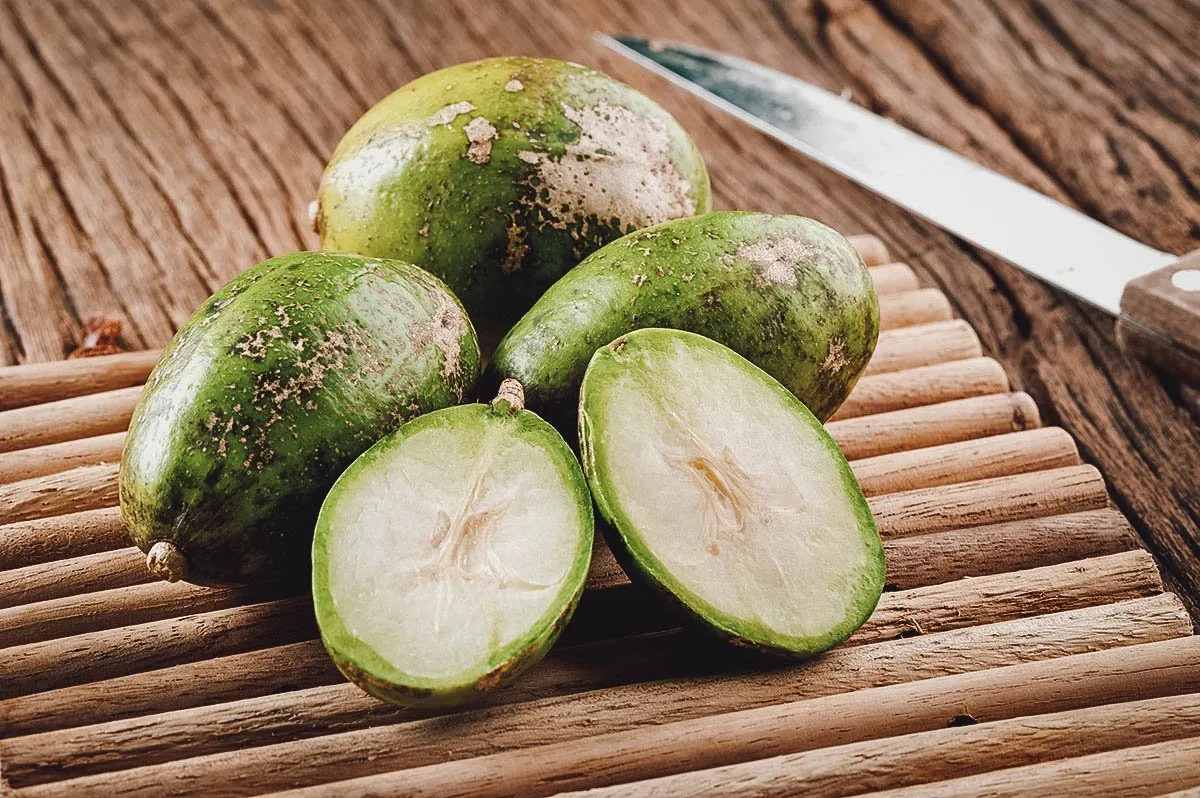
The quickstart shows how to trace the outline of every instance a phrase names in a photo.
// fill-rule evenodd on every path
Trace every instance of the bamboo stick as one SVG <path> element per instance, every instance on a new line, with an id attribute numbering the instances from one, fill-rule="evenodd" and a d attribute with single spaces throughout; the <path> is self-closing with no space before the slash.
<path id="1" fill-rule="evenodd" d="M 954 581 L 960 579 L 1029 569 L 1112 554 L 1138 548 L 1139 541 L 1123 515 L 1117 510 L 1105 508 L 1055 516 L 954 530 L 927 536 L 915 536 L 889 540 L 884 543 L 889 585 L 901 590 L 913 587 Z"/>
<path id="2" fill-rule="evenodd" d="M 887 263 L 890 259 L 888 249 L 881 239 L 871 234 L 859 234 L 847 236 L 848 242 L 854 247 L 867 266 L 875 266 Z"/>
<path id="3" fill-rule="evenodd" d="M 920 285 L 918 277 L 914 270 L 905 263 L 886 263 L 876 266 L 870 267 L 869 272 L 878 295 L 901 293 L 918 289 Z"/>
<path id="4" fill-rule="evenodd" d="M 1105 508 L 1109 502 L 1104 481 L 1097 469 L 1089 465 L 1077 465 L 1046 471 L 985 479 L 965 483 L 921 489 L 872 497 L 868 502 L 882 535 L 892 537 L 927 534 L 951 529 Z"/>
<path id="5" fill-rule="evenodd" d="M 349 684 L 336 684 L 280 695 L 269 695 L 224 704 L 1 740 L 0 751 L 10 781 L 19 785 L 180 759 L 414 719 L 426 714 L 382 704 Z M 818 665 L 805 668 L 805 677 L 819 684 L 837 669 L 854 675 L 851 681 L 834 680 L 806 695 L 896 683 L 921 676 L 942 675 L 1185 635 L 1190 629 L 1180 602 L 1169 596 L 1156 597 L 867 646 L 838 649 Z M 491 703 L 507 705 L 679 674 L 681 668 L 694 671 L 701 658 L 685 636 L 672 634 L 601 643 L 553 653 L 512 688 L 496 692 Z"/>
<path id="6" fill-rule="evenodd" d="M 107 507 L 0 526 L 0 570 L 18 568 L 127 546 L 130 538 L 124 528 L 118 507 Z"/>
<path id="7" fill-rule="evenodd" d="M 141 385 L 121 389 L 49 402 L 0 412 L 0 453 L 107 434 L 125 430 L 132 414 L 133 408 L 142 391 Z"/>
<path id="8" fill-rule="evenodd" d="M 52 729 L 68 723 L 92 723 L 278 691 L 329 683 L 328 679 L 305 681 L 304 674 L 328 675 L 320 666 L 329 660 L 318 642 L 273 648 L 70 687 L 0 703 L 0 729 L 6 726 L 16 733 Z M 1116 510 L 1101 510 L 1070 515 L 954 531 L 926 537 L 915 537 L 886 542 L 889 583 L 903 589 L 949 582 L 965 576 L 978 576 L 1032 568 L 1114 553 L 1136 547 L 1136 540 L 1123 517 Z M 589 582 L 590 591 L 617 588 L 629 582 L 602 542 L 595 550 Z M 276 667 L 278 662 L 288 662 L 286 670 Z"/>
<path id="9" fill-rule="evenodd" d="M 903 371 L 865 376 L 860 379 L 846 400 L 830 419 L 836 421 L 977 396 L 1008 393 L 1009 380 L 1001 365 L 992 358 L 979 357 L 971 359 L 918 367 Z"/>
<path id="10" fill-rule="evenodd" d="M 279 600 L 87 633 L 4 649 L 0 657 L 5 663 L 5 678 L 0 683 L 0 699 L 179 664 L 201 658 L 242 652 L 251 648 L 274 646 L 310 638 L 316 632 L 309 598 L 305 596 Z"/>
<path id="11" fill-rule="evenodd" d="M 1033 795 L 1053 795 L 1057 798 L 1088 798 L 1119 795 L 1128 798 L 1158 795 L 1161 791 L 1193 787 L 1200 782 L 1200 735 L 1187 739 L 1169 741 L 997 771 L 920 786 L 872 793 L 873 798 L 908 798 L 919 795 L 929 798 L 956 798 L 963 795 L 987 796 L 991 798 L 1016 798 Z"/>
<path id="12" fill-rule="evenodd" d="M 830 798 L 843 795 L 849 786 L 859 793 L 922 784 L 936 789 L 940 780 L 1120 749 L 1134 742 L 1140 745 L 1200 736 L 1200 693 L 1142 700 L 997 721 L 973 726 L 935 730 L 820 749 L 570 794 L 575 798 L 615 798 L 626 796 L 641 798 L 665 798 L 720 794 L 726 798 L 765 798 L 803 794 L 811 798 Z M 956 795 L 980 794 L 968 787 Z M 1024 794 L 1049 794 L 1038 789 Z M 1103 789 L 1092 794 L 1114 794 Z"/>
<path id="13" fill-rule="evenodd" d="M 938 289 L 926 288 L 897 294 L 883 295 L 879 304 L 881 330 L 890 330 L 922 324 L 950 320 L 953 316 L 953 310 L 946 296 Z"/>
<path id="14" fill-rule="evenodd" d="M 152 582 L 156 579 L 146 567 L 144 555 L 137 548 L 124 548 L 111 551 L 93 553 L 77 557 L 32 565 L 7 571 L 0 571 L 0 610 L 11 607 Z M 0 636 L 4 625 L 0 622 Z"/>
<path id="15" fill-rule="evenodd" d="M 865 494 L 872 496 L 1001 476 L 1060 468 L 1079 464 L 1079 457 L 1074 440 L 1064 429 L 1054 427 L 1035 429 L 851 461 L 851 466 Z"/>
<path id="16" fill-rule="evenodd" d="M 0 484 L 61 472 L 84 466 L 119 462 L 125 437 L 125 432 L 115 432 L 109 434 L 41 446 L 0 454 Z"/>
<path id="17" fill-rule="evenodd" d="M 1078 461 L 1073 439 L 1061 429 L 1049 428 L 1018 433 L 857 461 L 851 464 L 865 492 L 869 495 L 970 481 L 991 477 L 1061 467 Z M 34 566 L 26 573 L 0 574 L 0 608 L 73 594 L 151 582 L 142 557 L 135 549 L 127 549 L 119 554 L 91 555 L 41 566 Z M 606 568 L 609 576 L 620 576 L 620 570 L 601 542 L 598 558 L 594 558 L 592 581 L 609 577 L 596 572 L 597 567 Z M 39 591 L 27 595 L 28 590 Z"/>
<path id="18" fill-rule="evenodd" d="M 827 423 L 826 429 L 838 444 L 847 458 L 853 460 L 1040 427 L 1041 423 L 1036 405 L 1028 394 L 1019 392 L 971 398 Z"/>
<path id="19" fill-rule="evenodd" d="M 254 600 L 255 593 L 249 589 L 214 588 L 155 580 L 147 583 L 61 597 L 0 610 L 0 648 L 19 646 L 119 627 L 126 627 L 194 613 L 203 613 L 235 607 Z"/>
<path id="20" fill-rule="evenodd" d="M 73 795 L 88 790 L 98 794 L 158 795 L 186 788 L 196 795 L 257 793 L 299 784 L 317 784 L 331 777 L 379 773 L 390 768 L 428 766 L 320 787 L 304 794 L 368 795 L 543 794 L 647 778 L 863 740 L 946 727 L 968 707 L 975 720 L 988 721 L 1200 690 L 1200 639 L 1182 638 L 858 690 L 853 669 L 840 668 L 828 677 L 843 684 L 813 698 L 819 682 L 810 678 L 780 686 L 772 682 L 787 672 L 793 679 L 806 668 L 681 684 L 639 685 L 458 714 L 452 722 L 435 718 L 147 766 L 27 788 L 29 796 Z M 762 684 L 772 684 L 770 694 L 758 697 Z M 821 668 L 824 658 L 807 666 L 810 671 Z M 610 705 L 613 695 L 623 695 L 624 701 Z"/>
<path id="21" fill-rule="evenodd" d="M 117 481 L 118 463 L 109 463 L 82 467 L 46 476 L 0 485 L 0 524 L 5 524 L 111 506 L 118 501 Z"/>
<path id="22" fill-rule="evenodd" d="M 973 328 L 963 319 L 952 319 L 880 332 L 874 353 L 864 371 L 865 375 L 887 373 L 944 362 L 974 358 L 982 355 L 982 346 Z"/>
<path id="23" fill-rule="evenodd" d="M 161 355 L 161 350 L 146 350 L 87 358 L 11 366 L 0 368 L 0 411 L 83 395 L 142 385 Z"/>

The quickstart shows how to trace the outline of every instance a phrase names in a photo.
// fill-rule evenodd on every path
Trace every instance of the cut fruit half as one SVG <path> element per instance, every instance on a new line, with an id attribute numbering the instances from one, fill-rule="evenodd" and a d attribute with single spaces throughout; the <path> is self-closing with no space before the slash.
<path id="1" fill-rule="evenodd" d="M 631 333 L 598 350 L 588 366 L 580 397 L 580 438 L 585 470 L 599 510 L 614 529 L 609 541 L 628 571 L 663 592 L 690 615 L 737 643 L 776 653 L 810 656 L 844 640 L 870 616 L 884 587 L 883 548 L 867 503 L 842 453 L 810 411 L 777 381 L 731 350 L 699 335 L 674 330 L 645 329 Z"/>
<path id="2" fill-rule="evenodd" d="M 541 658 L 567 623 L 582 592 L 590 562 L 594 517 L 585 479 L 570 448 L 551 426 L 521 406 L 520 385 L 507 380 L 494 403 L 452 407 L 415 418 L 365 452 L 338 480 L 323 505 L 316 528 L 313 553 L 314 605 L 324 645 L 342 672 L 369 693 L 389 701 L 412 706 L 445 706 L 465 702 L 504 682 Z"/>

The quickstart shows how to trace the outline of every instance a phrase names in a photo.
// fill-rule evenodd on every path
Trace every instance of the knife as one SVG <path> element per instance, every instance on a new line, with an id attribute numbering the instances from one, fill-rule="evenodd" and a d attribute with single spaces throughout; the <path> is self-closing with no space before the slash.
<path id="1" fill-rule="evenodd" d="M 680 85 L 705 100 L 837 172 L 957 236 L 1116 316 L 1118 344 L 1125 350 L 1195 385 L 1200 387 L 1200 249 L 1182 257 L 1151 248 L 1075 210 L 934 143 L 839 96 L 760 64 L 696 46 L 635 37 L 595 34 L 600 43 Z"/>

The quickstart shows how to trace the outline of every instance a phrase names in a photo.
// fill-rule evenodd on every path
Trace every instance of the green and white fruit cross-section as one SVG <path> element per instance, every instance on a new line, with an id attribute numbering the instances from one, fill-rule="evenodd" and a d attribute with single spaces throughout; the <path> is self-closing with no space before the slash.
<path id="1" fill-rule="evenodd" d="M 593 533 L 591 500 L 577 460 L 557 431 L 532 413 L 520 409 L 519 387 L 489 405 L 465 405 L 432 413 L 410 422 L 366 452 L 339 479 L 322 508 L 314 543 L 314 600 L 323 642 L 342 672 L 369 692 L 393 702 L 412 705 L 447 705 L 467 701 L 517 674 L 544 654 L 569 619 L 582 592 L 590 562 Z"/>
<path id="2" fill-rule="evenodd" d="M 844 457 L 816 418 L 776 380 L 728 348 L 696 334 L 666 329 L 643 329 L 621 338 L 596 352 L 586 372 L 580 400 L 580 435 L 585 469 L 598 507 L 614 529 L 612 546 L 632 575 L 643 578 L 690 614 L 737 643 L 774 652 L 801 655 L 817 653 L 845 639 L 871 615 L 885 584 L 882 545 L 866 501 Z"/>

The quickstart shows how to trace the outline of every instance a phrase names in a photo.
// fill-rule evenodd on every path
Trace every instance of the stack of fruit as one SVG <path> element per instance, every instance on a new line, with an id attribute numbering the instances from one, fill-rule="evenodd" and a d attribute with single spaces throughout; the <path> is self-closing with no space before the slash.
<path id="1" fill-rule="evenodd" d="M 210 298 L 177 335 L 151 376 L 131 424 L 121 466 L 120 498 L 126 524 L 156 575 L 203 584 L 310 582 L 322 639 L 341 670 L 370 693 L 403 704 L 444 705 L 466 701 L 506 681 L 544 655 L 568 621 L 581 595 L 591 560 L 595 503 L 609 544 L 631 577 L 651 586 L 693 623 L 737 644 L 777 654 L 807 656 L 843 641 L 871 614 L 884 584 L 883 547 L 849 465 L 820 425 L 846 397 L 873 353 L 879 311 L 870 276 L 853 247 L 838 233 L 808 218 L 710 210 L 709 183 L 699 152 L 678 123 L 647 97 L 593 70 L 548 59 L 498 58 L 453 67 L 420 78 L 380 102 L 349 130 L 324 173 L 313 217 L 326 252 L 282 255 L 249 269 Z M 491 403 L 465 405 L 482 389 Z"/>

